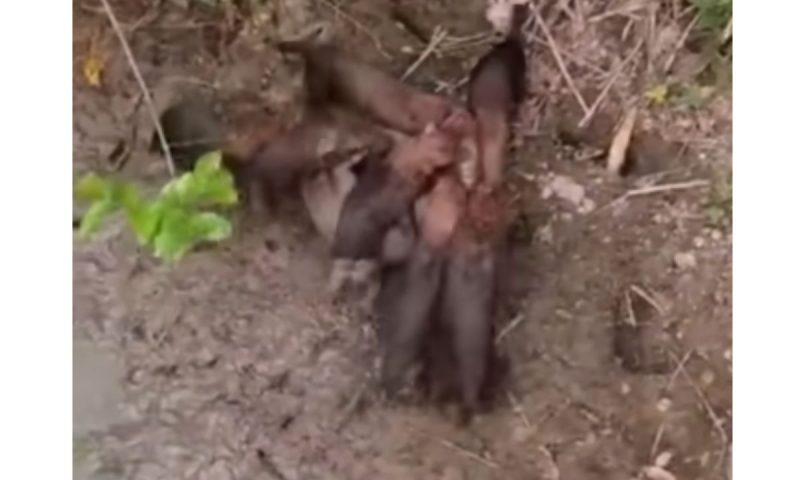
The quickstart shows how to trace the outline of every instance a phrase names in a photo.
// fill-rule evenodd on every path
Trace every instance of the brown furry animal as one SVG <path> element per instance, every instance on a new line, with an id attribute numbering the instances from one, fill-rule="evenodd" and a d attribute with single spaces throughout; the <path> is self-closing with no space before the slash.
<path id="1" fill-rule="evenodd" d="M 439 176 L 419 211 L 418 226 L 419 233 L 413 248 L 405 262 L 388 266 L 383 269 L 381 288 L 377 298 L 377 308 L 380 338 L 383 349 L 382 380 L 389 396 L 395 393 L 407 369 L 420 358 L 421 350 L 432 328 L 432 322 L 440 296 L 442 276 L 447 266 L 447 247 L 454 233 L 465 202 L 465 191 L 452 173 Z"/>
<path id="2" fill-rule="evenodd" d="M 468 107 L 478 121 L 478 138 L 484 183 L 491 188 L 497 187 L 502 181 L 505 162 L 506 147 L 510 137 L 510 122 L 517 106 L 521 101 L 525 92 L 526 70 L 526 59 L 519 30 L 526 17 L 527 6 L 517 5 L 514 9 L 514 25 L 507 39 L 494 47 L 480 59 L 471 72 L 468 84 Z"/>
<path id="3" fill-rule="evenodd" d="M 438 123 L 446 117 L 450 109 L 449 103 L 445 98 L 420 91 L 396 79 L 378 68 L 358 60 L 349 56 L 333 45 L 317 45 L 307 41 L 281 42 L 278 46 L 283 51 L 301 54 L 306 62 L 306 85 L 310 103 L 322 103 L 332 100 L 351 106 L 367 114 L 388 127 L 412 135 L 418 134 L 430 123 Z"/>
<path id="4" fill-rule="evenodd" d="M 431 127 L 420 135 L 397 145 L 383 162 L 380 158 L 367 158 L 357 171 L 357 183 L 346 199 L 338 224 L 333 246 L 333 257 L 338 258 L 363 259 L 368 258 L 376 259 L 380 254 L 386 233 L 404 216 L 411 214 L 412 207 L 418 196 L 426 190 L 429 179 L 435 170 L 448 166 L 454 161 L 455 145 L 454 139 L 442 129 Z"/>

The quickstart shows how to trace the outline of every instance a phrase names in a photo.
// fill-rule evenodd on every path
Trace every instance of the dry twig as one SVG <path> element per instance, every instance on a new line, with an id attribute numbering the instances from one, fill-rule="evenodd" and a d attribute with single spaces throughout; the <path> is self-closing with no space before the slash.
<path id="1" fill-rule="evenodd" d="M 664 66 L 664 73 L 669 72 L 669 71 L 675 60 L 678 52 L 684 45 L 692 29 L 695 25 L 699 19 L 699 15 L 695 15 L 684 30 L 675 46 L 670 55 L 667 59 Z"/>
<path id="2" fill-rule="evenodd" d="M 365 26 L 355 18 L 343 10 L 341 6 L 329 0 L 318 0 L 322 3 L 334 11 L 335 14 L 340 16 L 349 22 L 352 26 L 366 35 L 371 39 L 379 53 L 387 59 L 391 60 L 392 56 L 384 49 L 382 44 L 375 34 L 374 34 Z"/>
<path id="3" fill-rule="evenodd" d="M 711 184 L 706 180 L 693 180 L 695 181 L 690 181 L 671 184 L 657 185 L 630 190 L 625 193 L 602 208 L 596 211 L 600 211 L 615 206 L 629 198 L 634 197 L 667 192 L 672 191 L 707 187 Z"/>
<path id="4" fill-rule="evenodd" d="M 170 176 L 175 176 L 175 168 L 174 163 L 168 143 L 162 127 L 150 93 L 119 23 L 108 0 L 101 0 L 105 11 L 114 30 L 119 39 L 128 62 L 133 72 L 141 91 L 154 125 L 165 156 L 168 169 Z"/>
<path id="5" fill-rule="evenodd" d="M 532 9 L 533 9 L 536 20 L 541 27 L 558 67 L 565 79 L 573 95 L 587 117 L 590 112 L 589 108 L 585 100 L 577 88 L 565 65 L 559 49 L 554 39 L 544 21 L 538 8 L 534 3 L 530 3 Z"/>
<path id="6" fill-rule="evenodd" d="M 677 370 L 681 372 L 696 394 L 704 408 L 715 429 L 718 433 L 723 444 L 716 467 L 714 468 L 719 468 L 727 457 L 729 441 L 728 436 L 723 427 L 723 420 L 717 415 L 706 396 L 686 370 L 679 361 Z M 674 360 L 677 360 L 674 354 L 670 353 Z"/>
<path id="7" fill-rule="evenodd" d="M 533 426 L 530 421 L 530 420 L 525 412 L 523 407 L 516 397 L 509 391 L 506 391 L 506 393 L 513 410 L 519 415 L 526 427 L 530 430 Z"/>
<path id="8" fill-rule="evenodd" d="M 496 470 L 501 468 L 500 465 L 495 462 L 485 458 L 477 453 L 473 452 L 445 439 L 439 439 L 440 443 L 445 446 L 461 454 L 466 457 L 479 462 L 488 467 Z"/>
<path id="9" fill-rule="evenodd" d="M 607 157 L 606 168 L 609 173 L 615 174 L 619 174 L 625 162 L 626 154 L 629 146 L 638 112 L 637 108 L 635 105 L 627 111 L 619 128 L 613 138 Z"/>
<path id="10" fill-rule="evenodd" d="M 448 32 L 444 29 L 437 25 L 427 46 L 413 64 L 408 67 L 401 77 L 401 80 L 405 80 L 418 69 L 421 64 L 425 61 L 448 36 Z"/>
<path id="11" fill-rule="evenodd" d="M 605 99 L 614 83 L 627 65 L 636 55 L 644 44 L 644 38 L 642 38 L 633 49 L 631 53 L 627 56 L 606 82 L 604 87 L 593 103 L 589 110 L 579 124 L 579 128 L 583 128 L 587 125 L 594 115 L 601 102 Z"/>
<path id="12" fill-rule="evenodd" d="M 507 325 L 499 332 L 495 338 L 495 344 L 499 344 L 501 340 L 511 332 L 515 328 L 526 318 L 524 315 L 520 314 L 510 321 L 508 325 Z"/>
<path id="13" fill-rule="evenodd" d="M 656 310 L 662 317 L 665 313 L 665 308 L 649 293 L 643 288 L 634 284 L 630 286 L 630 290 L 644 300 Z"/>

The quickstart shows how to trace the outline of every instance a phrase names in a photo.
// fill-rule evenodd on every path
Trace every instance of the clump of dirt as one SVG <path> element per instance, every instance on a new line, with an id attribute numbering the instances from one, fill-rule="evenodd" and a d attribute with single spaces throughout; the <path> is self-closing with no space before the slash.
<path id="1" fill-rule="evenodd" d="M 80 438 L 97 460 L 97 473 L 133 479 L 181 478 L 222 479 L 498 478 L 646 478 L 643 468 L 656 465 L 680 478 L 725 478 L 731 439 L 731 237 L 727 224 L 709 221 L 708 205 L 719 205 L 719 186 L 730 174 L 730 100 L 721 95 L 702 106 L 645 105 L 634 133 L 625 177 L 609 178 L 603 162 L 616 125 L 628 107 L 664 75 L 664 64 L 675 51 L 677 66 L 685 52 L 675 35 L 691 18 L 664 5 L 619 10 L 620 2 L 537 2 L 545 26 L 532 21 L 527 32 L 531 70 L 528 100 L 522 109 L 509 178 L 521 215 L 514 227 L 512 301 L 499 321 L 498 347 L 512 362 L 505 404 L 460 430 L 431 405 L 392 405 L 383 400 L 375 380 L 377 355 L 373 327 L 325 294 L 329 263 L 326 245 L 302 214 L 292 220 L 240 218 L 235 238 L 218 248 L 196 252 L 172 269 L 142 257 L 123 228 L 111 227 L 91 242 L 75 242 L 73 260 L 74 330 L 117 354 L 124 364 L 124 420 Z M 272 41 L 324 22 L 344 47 L 400 76 L 413 64 L 439 25 L 449 32 L 446 41 L 410 75 L 409 82 L 458 98 L 466 71 L 491 42 L 481 0 L 431 2 L 318 0 L 273 2 L 222 2 L 215 8 L 169 2 L 112 2 L 159 110 L 191 89 L 214 97 L 231 125 L 248 118 L 290 123 L 296 118 L 303 85 L 298 65 L 275 51 Z M 167 176 L 162 160 L 146 152 L 153 128 L 137 86 L 102 9 L 76 5 L 74 13 L 74 172 L 107 171 L 156 188 Z M 104 58 L 100 86 L 86 85 L 82 66 L 92 51 Z M 594 109 L 585 127 L 577 127 L 588 116 L 580 101 Z"/>

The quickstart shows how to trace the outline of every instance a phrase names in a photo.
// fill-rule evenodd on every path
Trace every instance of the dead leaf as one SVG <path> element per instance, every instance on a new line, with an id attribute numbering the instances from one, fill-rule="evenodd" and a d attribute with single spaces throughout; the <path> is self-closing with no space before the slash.
<path id="1" fill-rule="evenodd" d="M 644 97 L 648 100 L 654 105 L 662 105 L 666 102 L 668 94 L 668 86 L 665 84 L 660 84 L 651 88 L 645 92 Z"/>
<path id="2" fill-rule="evenodd" d="M 607 171 L 618 175 L 625 161 L 626 154 L 631 138 L 637 115 L 638 109 L 634 106 L 629 109 L 626 114 L 623 121 L 615 135 L 610 146 L 607 161 Z"/>
<path id="3" fill-rule="evenodd" d="M 83 64 L 83 74 L 86 81 L 90 86 L 99 87 L 101 84 L 102 75 L 104 67 L 104 62 L 101 57 L 94 55 L 92 51 Z"/>
<path id="4" fill-rule="evenodd" d="M 99 32 L 95 32 L 90 42 L 87 56 L 83 63 L 82 71 L 84 78 L 89 85 L 94 87 L 98 87 L 101 85 L 103 73 L 105 65 L 105 59 L 98 47 L 101 35 Z"/>

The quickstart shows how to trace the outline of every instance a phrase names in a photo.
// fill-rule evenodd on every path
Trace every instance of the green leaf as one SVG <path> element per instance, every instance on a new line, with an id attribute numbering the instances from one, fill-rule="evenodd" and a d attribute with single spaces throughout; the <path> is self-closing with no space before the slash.
<path id="1" fill-rule="evenodd" d="M 232 232 L 232 227 L 230 221 L 224 217 L 216 213 L 210 212 L 203 212 L 194 215 L 191 221 L 193 230 L 199 239 L 206 241 L 218 242 L 228 238 Z"/>
<path id="2" fill-rule="evenodd" d="M 79 198 L 86 201 L 98 201 L 104 198 L 112 188 L 112 183 L 94 173 L 89 173 L 80 179 L 74 188 L 74 194 Z"/>
<path id="3" fill-rule="evenodd" d="M 184 174 L 167 184 L 162 191 L 162 195 L 171 202 L 179 203 L 186 206 L 212 206 L 216 205 L 225 206 L 233 205 L 239 202 L 232 175 L 222 165 L 222 159 L 221 152 L 216 151 L 204 155 L 198 160 L 193 171 Z"/>
<path id="4" fill-rule="evenodd" d="M 119 205 L 114 201 L 110 194 L 107 197 L 92 204 L 83 216 L 80 224 L 79 233 L 81 237 L 86 238 L 97 231 L 105 218 L 116 210 L 117 210 Z"/>
<path id="5" fill-rule="evenodd" d="M 164 212 L 160 228 L 155 237 L 153 243 L 155 251 L 155 255 L 170 262 L 174 262 L 181 259 L 196 242 L 192 238 L 190 224 L 190 215 L 181 209 L 170 209 Z"/>
<path id="6" fill-rule="evenodd" d="M 164 207 L 163 202 L 155 201 L 149 204 L 143 203 L 134 205 L 126 208 L 127 219 L 130 226 L 134 232 L 141 247 L 150 244 L 158 228 L 163 215 Z"/>

